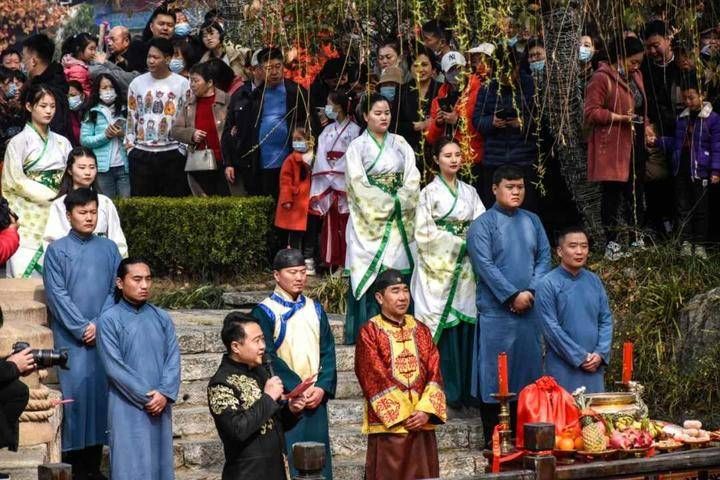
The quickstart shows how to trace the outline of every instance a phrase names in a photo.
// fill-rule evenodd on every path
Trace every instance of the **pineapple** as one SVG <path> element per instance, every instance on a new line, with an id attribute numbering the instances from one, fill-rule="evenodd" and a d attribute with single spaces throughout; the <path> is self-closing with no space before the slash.
<path id="1" fill-rule="evenodd" d="M 580 421 L 582 428 L 581 432 L 585 451 L 598 452 L 605 450 L 606 446 L 606 439 L 604 429 L 602 423 L 595 418 L 594 416 L 583 413 L 580 419 Z"/>

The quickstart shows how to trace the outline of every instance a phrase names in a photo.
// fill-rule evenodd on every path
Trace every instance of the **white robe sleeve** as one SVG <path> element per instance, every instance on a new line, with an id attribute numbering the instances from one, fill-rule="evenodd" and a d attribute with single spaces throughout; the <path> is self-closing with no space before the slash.
<path id="1" fill-rule="evenodd" d="M 2 190 L 6 192 L 13 192 L 33 203 L 41 205 L 48 205 L 56 195 L 53 190 L 38 182 L 32 180 L 26 176 L 23 170 L 23 163 L 24 159 L 20 149 L 22 140 L 16 137 L 17 141 L 10 141 L 7 147 L 4 159 L 4 165 L 2 173 Z"/>

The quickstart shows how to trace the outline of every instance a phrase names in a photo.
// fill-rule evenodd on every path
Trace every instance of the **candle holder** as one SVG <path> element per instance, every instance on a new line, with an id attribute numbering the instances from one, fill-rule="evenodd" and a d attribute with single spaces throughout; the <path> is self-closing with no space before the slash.
<path id="1" fill-rule="evenodd" d="M 500 439 L 500 447 L 501 455 L 507 455 L 514 452 L 515 448 L 512 442 L 512 431 L 510 423 L 510 413 L 509 402 L 517 395 L 514 393 L 503 394 L 499 393 L 495 393 L 490 395 L 500 403 L 500 412 L 498 416 L 499 424 L 503 426 L 499 433 Z"/>

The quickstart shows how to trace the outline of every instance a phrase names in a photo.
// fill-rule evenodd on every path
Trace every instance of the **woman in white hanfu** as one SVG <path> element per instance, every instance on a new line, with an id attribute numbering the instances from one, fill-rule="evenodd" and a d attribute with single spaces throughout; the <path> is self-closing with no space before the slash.
<path id="1" fill-rule="evenodd" d="M 77 146 L 70 152 L 57 197 L 51 204 L 49 216 L 43 236 L 44 248 L 47 249 L 48 244 L 67 235 L 71 227 L 68 219 L 64 201 L 68 193 L 79 188 L 89 188 L 98 192 L 97 160 L 93 151 L 87 147 Z M 105 237 L 116 243 L 121 257 L 126 258 L 129 254 L 126 240 L 115 205 L 111 199 L 99 192 L 98 194 L 97 224 L 93 234 Z"/>
<path id="2" fill-rule="evenodd" d="M 389 102 L 377 93 L 360 99 L 368 129 L 350 144 L 346 153 L 346 179 L 348 202 L 350 213 L 347 230 L 347 251 L 345 265 L 351 275 L 345 331 L 345 344 L 354 344 L 359 328 L 372 317 L 379 314 L 379 308 L 370 287 L 379 273 L 386 269 L 396 269 L 405 275 L 408 285 L 413 267 L 412 249 L 415 213 L 419 194 L 420 174 L 416 166 L 414 151 L 403 137 L 388 132 L 391 118 Z"/>
<path id="3" fill-rule="evenodd" d="M 20 231 L 20 247 L 7 263 L 6 271 L 8 277 L 25 278 L 41 276 L 44 251 L 42 237 L 47 221 L 51 202 L 56 196 L 71 146 L 66 138 L 49 130 L 49 125 L 56 113 L 56 98 L 50 90 L 41 85 L 32 85 L 27 92 L 25 107 L 30 118 L 29 122 L 21 132 L 10 140 L 7 146 L 2 174 L 2 191 L 8 202 L 10 208 L 19 217 Z"/>
<path id="4" fill-rule="evenodd" d="M 471 363 L 477 311 L 475 303 L 476 282 L 466 249 L 466 233 L 472 221 L 486 211 L 475 188 L 456 178 L 463 163 L 461 148 L 454 140 L 442 139 L 434 147 L 434 159 L 441 172 L 422 190 L 417 210 L 414 236 L 417 250 L 416 264 L 411 283 L 415 317 L 429 327 L 440 352 L 441 367 L 448 404 L 456 408 L 474 405 L 470 395 Z"/>
<path id="5" fill-rule="evenodd" d="M 349 101 L 347 95 L 338 91 L 329 93 L 324 112 L 327 117 L 334 121 L 323 129 L 318 139 L 318 146 L 313 169 L 309 209 L 308 213 L 323 218 L 320 247 L 321 261 L 332 268 L 344 265 L 346 250 L 345 236 L 349 212 L 346 193 L 345 170 L 345 154 L 350 144 L 360 133 L 360 127 L 348 117 Z"/>

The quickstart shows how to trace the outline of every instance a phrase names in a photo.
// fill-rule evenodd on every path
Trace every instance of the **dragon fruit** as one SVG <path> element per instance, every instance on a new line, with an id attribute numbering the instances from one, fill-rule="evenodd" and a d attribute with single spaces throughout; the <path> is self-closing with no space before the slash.
<path id="1" fill-rule="evenodd" d="M 623 431 L 614 431 L 611 436 L 610 441 L 610 448 L 625 450 L 629 449 L 646 448 L 651 446 L 653 442 L 652 436 L 649 432 L 633 428 L 629 428 Z"/>

